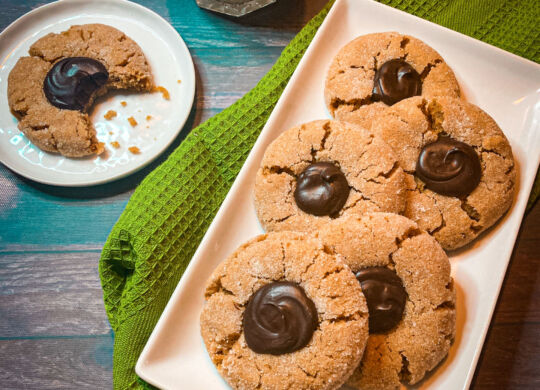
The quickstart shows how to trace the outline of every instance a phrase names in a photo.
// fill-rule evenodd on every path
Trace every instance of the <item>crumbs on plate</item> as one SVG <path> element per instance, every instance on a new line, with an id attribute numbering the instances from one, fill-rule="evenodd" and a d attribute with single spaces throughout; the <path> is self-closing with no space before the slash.
<path id="1" fill-rule="evenodd" d="M 120 103 L 123 107 L 127 106 L 127 102 L 125 101 L 121 101 Z"/>
<path id="2" fill-rule="evenodd" d="M 139 148 L 135 146 L 132 146 L 127 149 L 133 154 L 140 154 L 140 152 L 141 152 Z"/>
<path id="3" fill-rule="evenodd" d="M 131 126 L 133 127 L 137 126 L 138 123 L 133 116 L 132 116 L 128 118 L 128 120 Z"/>
<path id="4" fill-rule="evenodd" d="M 116 149 L 120 148 L 120 146 L 119 142 L 115 141 L 111 141 L 113 142 L 110 142 L 111 146 L 115 148 Z"/>
<path id="5" fill-rule="evenodd" d="M 152 91 L 155 92 L 160 92 L 165 100 L 170 100 L 170 95 L 168 91 L 165 87 L 161 86 L 156 86 L 158 87 L 154 87 Z"/>
<path id="6" fill-rule="evenodd" d="M 113 118 L 117 116 L 117 112 L 113 110 L 109 110 L 104 114 L 104 118 L 107 120 L 111 120 Z"/>

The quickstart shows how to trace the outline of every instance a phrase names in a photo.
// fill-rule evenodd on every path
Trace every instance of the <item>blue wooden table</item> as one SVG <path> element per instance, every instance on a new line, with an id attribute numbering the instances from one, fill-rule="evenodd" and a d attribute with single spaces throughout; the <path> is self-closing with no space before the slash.
<path id="1" fill-rule="evenodd" d="M 158 161 L 142 171 L 117 182 L 85 189 L 66 189 L 37 184 L 16 175 L 0 164 L 0 389 L 111 388 L 113 335 L 105 314 L 97 267 L 101 249 L 111 228 L 121 213 L 134 189 L 144 176 L 170 153 L 172 147 Z M 179 31 L 191 51 L 197 72 L 197 95 L 190 119 L 173 147 L 195 126 L 230 105 L 253 87 L 272 65 L 285 46 L 307 21 L 323 7 L 325 0 L 281 0 L 269 7 L 239 20 L 222 16 L 199 9 L 193 0 L 144 0 L 138 2 L 162 15 Z M 540 233 L 540 209 L 537 205 L 525 219 L 500 301 L 474 382 L 476 388 L 540 388 L 539 360 L 540 289 L 537 282 L 539 260 L 537 244 Z M 0 0 L 0 30 L 28 11 L 47 2 L 41 1 Z"/>

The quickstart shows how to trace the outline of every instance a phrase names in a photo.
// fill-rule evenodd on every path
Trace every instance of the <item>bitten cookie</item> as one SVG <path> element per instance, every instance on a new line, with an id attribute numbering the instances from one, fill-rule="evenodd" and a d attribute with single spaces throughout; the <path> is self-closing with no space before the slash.
<path id="1" fill-rule="evenodd" d="M 516 175 L 512 151 L 507 139 L 496 123 L 489 115 L 473 104 L 457 99 L 439 97 L 428 100 L 418 97 L 398 102 L 373 122 L 372 131 L 381 137 L 392 147 L 398 158 L 399 164 L 407 174 L 408 188 L 406 215 L 435 237 L 446 250 L 456 249 L 470 242 L 499 219 L 510 206 L 514 197 Z"/>
<path id="2" fill-rule="evenodd" d="M 386 32 L 360 36 L 343 47 L 335 57 L 328 71 L 325 88 L 325 102 L 332 116 L 337 119 L 357 123 L 369 129 L 372 122 L 385 108 L 411 96 L 460 96 L 460 89 L 453 72 L 435 50 L 416 38 L 394 32 Z"/>
<path id="3" fill-rule="evenodd" d="M 329 120 L 319 120 L 291 128 L 279 136 L 267 149 L 256 177 L 254 195 L 257 214 L 262 225 L 268 231 L 286 230 L 305 231 L 313 231 L 330 220 L 352 214 L 360 214 L 370 211 L 384 211 L 400 213 L 404 210 L 406 196 L 404 174 L 401 168 L 397 166 L 396 159 L 390 147 L 380 139 L 357 125 Z"/>
<path id="4" fill-rule="evenodd" d="M 312 237 L 297 232 L 279 232 L 259 236 L 242 245 L 229 257 L 218 266 L 209 280 L 206 290 L 206 303 L 201 314 L 201 333 L 210 357 L 225 380 L 235 389 L 336 389 L 343 384 L 360 362 L 368 335 L 367 307 L 359 284 L 341 258 L 325 249 L 320 242 Z"/>
<path id="5" fill-rule="evenodd" d="M 8 99 L 10 108 L 19 121 L 18 127 L 35 145 L 45 151 L 58 153 L 70 157 L 80 157 L 103 152 L 103 147 L 97 140 L 95 130 L 88 117 L 87 110 L 97 96 L 104 94 L 108 89 L 127 89 L 139 91 L 150 91 L 153 87 L 153 80 L 148 63 L 139 46 L 122 32 L 110 26 L 99 24 L 76 25 L 59 34 L 51 33 L 36 41 L 29 50 L 30 57 L 21 57 L 10 73 L 8 79 Z"/>
<path id="6" fill-rule="evenodd" d="M 417 224 L 402 216 L 386 213 L 372 213 L 364 216 L 351 216 L 331 222 L 319 231 L 318 236 L 325 245 L 343 256 L 344 260 L 359 280 L 368 305 L 370 334 L 362 362 L 348 381 L 347 385 L 360 389 L 398 389 L 401 384 L 416 384 L 447 355 L 455 334 L 455 293 L 450 273 L 451 267 L 445 252 L 432 236 L 419 229 Z"/>

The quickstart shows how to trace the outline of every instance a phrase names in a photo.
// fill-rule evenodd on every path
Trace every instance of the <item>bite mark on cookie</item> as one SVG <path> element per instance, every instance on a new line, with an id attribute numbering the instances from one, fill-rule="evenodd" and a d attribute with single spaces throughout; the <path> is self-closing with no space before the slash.
<path id="1" fill-rule="evenodd" d="M 72 26 L 67 30 L 58 34 L 51 33 L 37 40 L 29 49 L 30 57 L 21 57 L 8 76 L 8 100 L 12 111 L 19 121 L 19 129 L 37 146 L 46 151 L 60 153 L 68 157 L 79 157 L 99 153 L 104 150 L 97 140 L 95 130 L 89 120 L 86 109 L 92 105 L 95 97 L 104 94 L 107 89 L 128 88 L 147 92 L 153 84 L 152 77 L 144 55 L 136 43 L 128 38 L 121 32 L 109 26 L 97 24 L 88 24 L 80 26 Z M 42 85 L 48 72 L 59 59 L 83 56 L 100 62 L 108 68 L 109 78 L 107 85 L 96 92 L 81 112 L 56 108 L 49 102 L 41 91 L 36 91 L 35 86 Z M 102 49 L 112 44 L 107 40 L 118 35 L 122 35 L 124 41 L 130 40 L 126 46 L 131 52 L 126 61 L 120 63 L 120 67 L 115 61 L 119 53 L 113 50 L 107 51 Z M 41 129 L 34 123 L 38 121 L 48 120 L 48 136 L 34 134 Z M 130 72 L 138 74 L 135 79 L 127 77 Z M 79 126 L 84 127 L 83 132 L 79 131 Z"/>

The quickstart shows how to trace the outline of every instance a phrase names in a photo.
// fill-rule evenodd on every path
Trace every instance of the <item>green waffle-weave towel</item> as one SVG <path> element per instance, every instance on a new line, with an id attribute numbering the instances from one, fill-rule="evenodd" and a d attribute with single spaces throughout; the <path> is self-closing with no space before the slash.
<path id="1" fill-rule="evenodd" d="M 115 389 L 147 387 L 134 373 L 135 363 L 168 300 L 272 110 L 307 47 L 331 6 L 332 0 L 318 15 L 307 24 L 285 49 L 274 66 L 249 93 L 230 107 L 194 129 L 164 163 L 147 176 L 134 193 L 124 211 L 106 241 L 100 261 L 100 273 L 104 294 L 105 307 L 115 334 L 113 376 Z M 540 62 L 540 34 L 538 28 L 540 16 L 540 3 L 536 0 L 383 0 L 384 3 L 487 42 L 537 62 Z M 533 192 L 535 198 L 539 191 L 538 179 Z"/>

